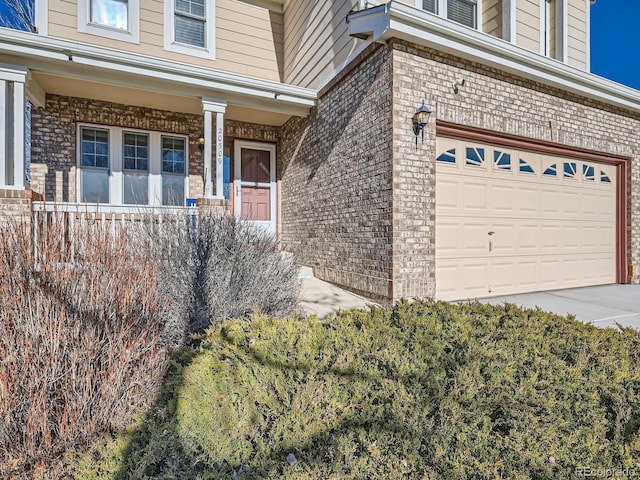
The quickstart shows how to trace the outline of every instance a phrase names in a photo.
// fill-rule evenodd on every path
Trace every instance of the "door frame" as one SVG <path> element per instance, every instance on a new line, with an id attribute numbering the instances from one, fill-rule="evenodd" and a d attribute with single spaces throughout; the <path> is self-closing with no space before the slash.
<path id="1" fill-rule="evenodd" d="M 271 233 L 276 234 L 277 195 L 276 188 L 276 145 L 269 143 L 241 140 L 234 140 L 234 177 L 233 181 L 234 185 L 234 216 L 240 220 L 242 207 L 241 198 L 241 191 L 243 184 L 246 186 L 267 186 L 266 183 L 246 182 L 241 182 L 241 152 L 243 148 L 255 150 L 268 151 L 270 155 L 270 180 L 268 185 L 270 189 L 270 222 L 262 221 L 246 220 L 257 226 L 261 226 Z"/>

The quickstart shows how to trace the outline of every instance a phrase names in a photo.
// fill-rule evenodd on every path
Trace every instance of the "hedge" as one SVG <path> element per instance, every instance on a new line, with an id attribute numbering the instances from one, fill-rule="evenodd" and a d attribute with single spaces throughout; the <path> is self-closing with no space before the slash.
<path id="1" fill-rule="evenodd" d="M 614 473 L 609 478 L 640 478 L 640 334 L 633 330 L 600 329 L 538 310 L 522 310 L 513 305 L 493 306 L 477 304 L 454 305 L 437 302 L 401 302 L 390 308 L 343 312 L 322 322 L 315 318 L 278 320 L 256 314 L 251 320 L 231 320 L 212 327 L 197 350 L 183 349 L 174 359 L 160 400 L 134 430 L 100 444 L 76 462 L 76 478 L 293 479 L 547 479 L 572 478 L 581 468 Z"/>

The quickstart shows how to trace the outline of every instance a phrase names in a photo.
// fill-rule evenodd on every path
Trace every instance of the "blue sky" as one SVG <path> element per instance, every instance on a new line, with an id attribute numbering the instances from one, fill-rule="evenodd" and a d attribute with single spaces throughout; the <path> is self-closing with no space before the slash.
<path id="1" fill-rule="evenodd" d="M 640 30 L 639 26 L 640 14 L 640 0 L 598 0 L 591 8 L 591 71 L 596 74 L 640 90 Z"/>

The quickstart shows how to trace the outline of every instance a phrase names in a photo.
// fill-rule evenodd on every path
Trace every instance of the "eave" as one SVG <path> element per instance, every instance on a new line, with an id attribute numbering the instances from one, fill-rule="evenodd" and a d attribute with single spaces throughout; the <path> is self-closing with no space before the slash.
<path id="1" fill-rule="evenodd" d="M 15 63 L 26 66 L 29 70 L 84 80 L 97 81 L 122 86 L 141 88 L 162 93 L 201 97 L 218 97 L 239 105 L 305 117 L 316 103 L 317 91 L 305 88 L 173 61 L 139 55 L 118 50 L 12 30 L 0 27 L 0 60 L 5 63 Z"/>
<path id="2" fill-rule="evenodd" d="M 394 1 L 379 6 L 349 14 L 347 20 L 350 35 L 357 38 L 366 38 L 371 41 L 384 43 L 394 37 L 441 51 L 554 87 L 595 100 L 636 112 L 640 112 L 640 91 L 622 85 L 530 51 L 503 40 L 442 18 L 414 7 Z"/>

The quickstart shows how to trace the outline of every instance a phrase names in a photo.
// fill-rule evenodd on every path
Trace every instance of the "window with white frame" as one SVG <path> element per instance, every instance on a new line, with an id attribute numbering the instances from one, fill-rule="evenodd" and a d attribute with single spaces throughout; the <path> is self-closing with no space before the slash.
<path id="1" fill-rule="evenodd" d="M 80 32 L 92 34 L 133 43 L 139 43 L 139 0 L 78 0 L 78 29 Z"/>
<path id="2" fill-rule="evenodd" d="M 78 197 L 81 202 L 90 203 L 105 203 L 129 205 L 161 205 L 184 206 L 187 193 L 187 182 L 188 164 L 187 137 L 156 132 L 139 131 L 125 128 L 83 125 L 79 126 Z"/>
<path id="3" fill-rule="evenodd" d="M 477 0 L 418 0 L 418 7 L 424 10 L 438 15 L 472 28 L 478 28 L 478 4 Z"/>
<path id="4" fill-rule="evenodd" d="M 214 17 L 215 5 L 214 0 L 165 0 L 165 49 L 171 51 L 210 59 L 214 59 Z"/>

